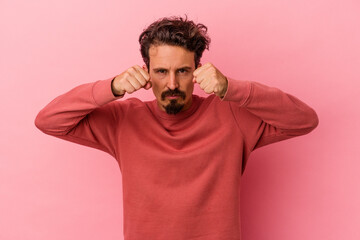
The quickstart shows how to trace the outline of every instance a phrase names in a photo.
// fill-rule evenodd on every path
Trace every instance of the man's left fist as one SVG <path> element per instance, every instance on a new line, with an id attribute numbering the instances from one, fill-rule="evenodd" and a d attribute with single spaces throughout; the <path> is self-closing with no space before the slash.
<path id="1" fill-rule="evenodd" d="M 214 65 L 210 63 L 207 63 L 199 67 L 193 72 L 193 76 L 194 76 L 193 82 L 199 84 L 201 89 L 203 89 L 206 93 L 210 94 L 213 93 L 221 98 L 223 98 L 227 90 L 228 83 L 227 79 Z"/>

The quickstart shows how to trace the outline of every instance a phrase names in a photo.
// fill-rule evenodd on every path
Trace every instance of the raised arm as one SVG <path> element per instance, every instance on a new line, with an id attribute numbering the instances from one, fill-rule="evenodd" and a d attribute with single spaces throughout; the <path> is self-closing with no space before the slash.
<path id="1" fill-rule="evenodd" d="M 306 134 L 312 131 L 318 124 L 318 118 L 316 113 L 313 109 L 297 98 L 276 88 L 267 86 L 253 81 L 236 80 L 225 76 L 211 63 L 206 63 L 196 69 L 193 73 L 193 82 L 199 84 L 200 88 L 209 94 L 213 93 L 223 101 L 228 102 L 237 121 L 239 127 L 245 136 L 247 151 L 250 152 L 257 148 L 271 143 Z"/>
<path id="2" fill-rule="evenodd" d="M 249 150 L 253 150 L 262 146 L 279 141 L 306 134 L 315 129 L 319 121 L 316 112 L 306 104 L 295 97 L 276 88 L 267 86 L 263 84 L 253 81 L 235 80 L 227 77 L 228 83 L 227 91 L 221 101 L 229 101 L 240 127 L 247 137 Z"/>
<path id="3" fill-rule="evenodd" d="M 113 101 L 123 97 L 125 93 L 131 93 L 142 88 L 148 89 L 151 87 L 150 78 L 144 69 L 142 69 L 137 65 L 129 68 L 115 77 L 90 83 L 83 84 L 74 88 L 68 92 L 57 97 L 44 107 L 38 114 L 35 120 L 36 127 L 46 134 L 51 135 L 66 140 L 102 150 L 117 158 L 115 149 L 116 143 L 117 130 L 121 124 L 127 106 L 125 101 Z"/>
<path id="4" fill-rule="evenodd" d="M 36 127 L 45 133 L 62 139 L 102 150 L 116 157 L 116 154 L 113 145 L 115 138 L 115 132 L 117 126 L 121 120 L 121 113 L 122 109 L 116 106 L 115 100 L 123 96 L 115 97 L 111 89 L 111 85 L 113 78 L 109 79 L 83 84 L 76 87 L 64 94 L 57 97 L 49 103 L 40 111 L 36 117 L 35 122 Z"/>

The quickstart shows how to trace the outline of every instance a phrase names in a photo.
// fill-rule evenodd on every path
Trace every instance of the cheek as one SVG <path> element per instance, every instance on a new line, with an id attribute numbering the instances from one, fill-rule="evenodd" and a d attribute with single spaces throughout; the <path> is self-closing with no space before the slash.
<path id="1" fill-rule="evenodd" d="M 155 96 L 160 95 L 162 93 L 162 89 L 160 85 L 159 86 L 158 82 L 153 81 L 152 84 L 152 89 Z"/>
<path id="2" fill-rule="evenodd" d="M 192 92 L 194 88 L 194 83 L 192 83 L 192 80 L 189 84 L 188 82 L 187 88 L 186 88 L 188 92 Z"/>

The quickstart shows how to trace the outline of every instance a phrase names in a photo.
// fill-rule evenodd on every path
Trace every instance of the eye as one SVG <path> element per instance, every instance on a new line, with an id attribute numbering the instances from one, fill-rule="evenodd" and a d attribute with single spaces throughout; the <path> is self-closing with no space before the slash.
<path id="1" fill-rule="evenodd" d="M 167 71 L 164 69 L 160 69 L 155 72 L 159 73 L 165 73 Z"/>
<path id="2" fill-rule="evenodd" d="M 184 73 L 188 71 L 185 69 L 179 69 L 180 74 L 181 73 Z"/>

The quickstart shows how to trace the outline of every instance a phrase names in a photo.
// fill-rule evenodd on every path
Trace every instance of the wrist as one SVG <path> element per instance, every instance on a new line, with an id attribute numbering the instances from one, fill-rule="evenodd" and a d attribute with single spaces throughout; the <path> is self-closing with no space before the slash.
<path id="1" fill-rule="evenodd" d="M 115 81 L 116 77 L 114 77 L 111 83 L 111 89 L 114 96 L 117 97 L 123 96 L 125 93 L 123 92 L 116 91 L 116 89 L 114 85 L 114 79 Z"/>
<path id="2" fill-rule="evenodd" d="M 227 91 L 228 85 L 228 81 L 226 77 L 225 78 L 226 82 L 222 90 L 219 95 L 219 96 L 221 99 L 224 98 L 225 95 Z"/>

